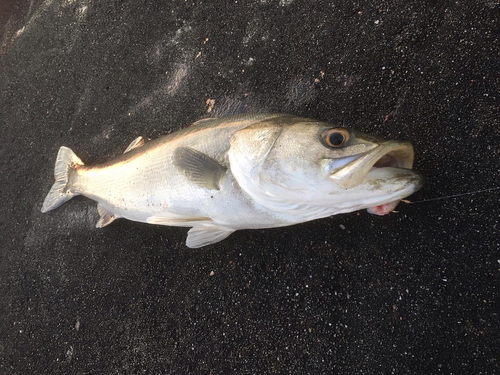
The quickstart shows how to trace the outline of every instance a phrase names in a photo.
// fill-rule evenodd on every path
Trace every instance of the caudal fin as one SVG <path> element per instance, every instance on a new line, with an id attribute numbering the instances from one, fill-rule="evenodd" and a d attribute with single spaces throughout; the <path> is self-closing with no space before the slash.
<path id="1" fill-rule="evenodd" d="M 76 166 L 84 164 L 73 151 L 66 147 L 62 146 L 59 150 L 56 161 L 54 170 L 55 182 L 45 199 L 41 210 L 43 214 L 58 207 L 73 197 L 78 194 L 71 192 L 68 185 L 69 176 Z"/>

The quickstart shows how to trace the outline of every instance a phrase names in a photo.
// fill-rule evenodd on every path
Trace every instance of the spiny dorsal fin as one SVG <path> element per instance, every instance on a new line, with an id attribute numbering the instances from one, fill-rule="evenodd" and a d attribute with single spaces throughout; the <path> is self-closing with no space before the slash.
<path id="1" fill-rule="evenodd" d="M 132 141 L 124 152 L 125 153 L 126 153 L 134 149 L 143 145 L 144 145 L 145 141 L 143 137 L 141 136 L 138 137 Z"/>
<path id="2" fill-rule="evenodd" d="M 108 211 L 100 204 L 98 204 L 97 207 L 98 212 L 100 216 L 100 218 L 96 225 L 96 228 L 101 228 L 106 226 L 113 222 L 116 218 L 115 215 Z"/>
<path id="3" fill-rule="evenodd" d="M 201 187 L 219 190 L 220 188 L 220 181 L 224 176 L 227 170 L 227 168 L 223 166 L 205 154 L 191 148 L 185 147 L 180 147 L 175 150 L 173 157 L 173 163 L 182 174 L 191 182 Z"/>
<path id="4" fill-rule="evenodd" d="M 250 124 L 257 122 L 263 121 L 271 118 L 278 117 L 286 116 L 285 114 L 275 113 L 245 113 L 241 114 L 235 114 L 230 116 L 218 117 L 207 118 L 201 119 L 193 123 L 192 126 L 215 127 L 225 123 L 236 122 L 248 122 L 250 126 Z"/>
<path id="5" fill-rule="evenodd" d="M 222 241 L 235 231 L 235 229 L 221 226 L 213 225 L 202 225 L 198 226 L 195 226 L 188 231 L 188 237 L 187 235 L 186 245 L 191 248 L 197 248 L 216 243 Z"/>

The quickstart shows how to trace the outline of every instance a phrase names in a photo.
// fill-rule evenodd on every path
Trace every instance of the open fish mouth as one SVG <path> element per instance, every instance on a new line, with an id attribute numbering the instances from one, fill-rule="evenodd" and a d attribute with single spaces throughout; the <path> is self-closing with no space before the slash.
<path id="1" fill-rule="evenodd" d="M 335 171 L 330 175 L 330 179 L 346 189 L 351 189 L 361 184 L 368 183 L 373 179 L 382 179 L 388 182 L 394 179 L 404 180 L 408 186 L 399 195 L 394 192 L 375 204 L 373 207 L 368 208 L 368 212 L 379 215 L 384 215 L 392 211 L 403 197 L 411 194 L 422 186 L 422 177 L 411 169 L 413 165 L 414 157 L 414 153 L 413 146 L 408 142 L 386 141 Z"/>
<path id="2" fill-rule="evenodd" d="M 395 167 L 411 169 L 413 162 L 413 149 L 409 150 L 407 146 L 403 145 L 398 148 L 393 149 L 393 150 L 388 152 L 381 157 L 373 164 L 372 168 Z"/>
<path id="3" fill-rule="evenodd" d="M 350 189 L 358 185 L 363 182 L 370 171 L 374 168 L 398 168 L 411 169 L 413 165 L 414 155 L 413 146 L 408 142 L 386 141 L 373 149 L 334 171 L 330 175 L 330 179 L 346 189 Z"/>

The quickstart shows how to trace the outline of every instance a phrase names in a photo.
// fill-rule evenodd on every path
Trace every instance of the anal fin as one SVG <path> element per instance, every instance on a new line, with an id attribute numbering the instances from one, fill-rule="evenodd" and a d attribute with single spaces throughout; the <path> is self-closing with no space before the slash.
<path id="1" fill-rule="evenodd" d="M 96 228 L 101 228 L 106 226 L 113 222 L 116 218 L 116 216 L 108 211 L 100 204 L 98 204 L 97 207 L 98 212 L 100 216 L 100 218 L 96 225 Z"/>
<path id="2" fill-rule="evenodd" d="M 204 224 L 211 224 L 212 220 L 207 217 L 193 217 L 174 214 L 166 211 L 167 212 L 160 212 L 153 216 L 147 218 L 146 221 L 149 224 L 154 224 L 170 226 L 190 227 L 192 226 Z"/>
<path id="3" fill-rule="evenodd" d="M 213 225 L 198 225 L 190 229 L 187 236 L 186 245 L 191 248 L 199 248 L 208 245 L 216 243 L 222 241 L 235 231 L 235 229 L 221 226 Z"/>
<path id="4" fill-rule="evenodd" d="M 145 144 L 145 139 L 141 136 L 138 137 L 132 141 L 124 152 L 125 153 L 126 153 L 138 147 L 140 147 Z"/>
<path id="5" fill-rule="evenodd" d="M 187 246 L 191 248 L 197 248 L 218 242 L 223 240 L 236 230 L 232 228 L 214 224 L 212 220 L 208 217 L 196 217 L 184 216 L 165 211 L 147 218 L 146 222 L 150 224 L 155 224 L 171 226 L 188 227 L 192 227 L 188 232 L 186 243 Z"/>

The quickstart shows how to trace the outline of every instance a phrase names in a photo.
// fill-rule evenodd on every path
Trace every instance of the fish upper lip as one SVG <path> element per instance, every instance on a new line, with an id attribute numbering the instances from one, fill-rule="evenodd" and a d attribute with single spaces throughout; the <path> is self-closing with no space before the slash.
<path id="1" fill-rule="evenodd" d="M 395 167 L 409 169 L 413 167 L 414 153 L 413 146 L 408 142 L 386 141 L 344 166 L 335 171 L 329 177 L 334 181 L 347 189 L 353 188 L 362 182 L 364 178 L 372 168 Z"/>

